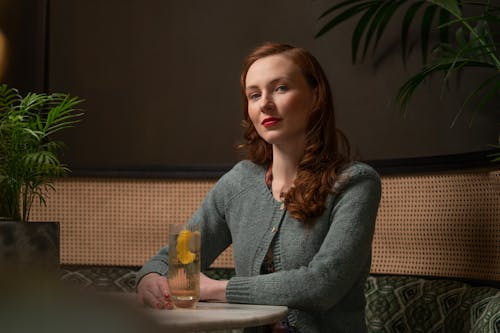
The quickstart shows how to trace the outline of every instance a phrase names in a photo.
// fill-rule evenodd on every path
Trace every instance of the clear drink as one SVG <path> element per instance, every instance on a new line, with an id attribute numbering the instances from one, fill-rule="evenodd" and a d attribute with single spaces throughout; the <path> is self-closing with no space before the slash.
<path id="1" fill-rule="evenodd" d="M 168 266 L 169 266 L 167 278 L 170 291 L 170 296 L 175 308 L 195 308 L 199 300 L 200 290 L 200 232 L 197 230 L 185 230 L 183 225 L 169 225 L 169 251 Z"/>

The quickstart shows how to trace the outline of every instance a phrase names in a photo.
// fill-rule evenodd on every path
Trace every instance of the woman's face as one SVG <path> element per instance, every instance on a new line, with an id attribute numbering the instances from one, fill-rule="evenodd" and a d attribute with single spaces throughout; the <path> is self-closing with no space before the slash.
<path id="1" fill-rule="evenodd" d="M 259 135 L 267 142 L 273 145 L 297 147 L 303 147 L 305 140 L 306 128 L 314 100 L 314 93 L 307 82 L 299 67 L 284 55 L 273 55 L 256 60 L 250 67 L 247 73 L 245 83 L 245 91 L 248 102 L 248 114 Z"/>

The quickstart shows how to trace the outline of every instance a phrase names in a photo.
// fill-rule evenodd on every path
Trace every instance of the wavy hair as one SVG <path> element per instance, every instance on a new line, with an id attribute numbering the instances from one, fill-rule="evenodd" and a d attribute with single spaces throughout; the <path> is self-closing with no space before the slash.
<path id="1" fill-rule="evenodd" d="M 244 118 L 242 124 L 245 130 L 244 135 L 244 143 L 237 147 L 245 152 L 245 157 L 258 165 L 269 166 L 272 162 L 272 146 L 260 137 L 248 115 L 248 102 L 245 90 L 245 85 L 247 73 L 252 64 L 259 59 L 269 56 L 279 54 L 286 57 L 299 67 L 310 87 L 318 92 L 306 129 L 306 142 L 304 155 L 298 165 L 297 176 L 291 188 L 283 195 L 283 199 L 289 213 L 297 219 L 306 224 L 313 224 L 316 218 L 322 215 L 326 207 L 327 195 L 338 190 L 334 185 L 338 178 L 338 173 L 341 168 L 351 161 L 349 143 L 344 134 L 336 128 L 332 95 L 328 79 L 316 58 L 304 49 L 285 44 L 273 43 L 268 42 L 254 49 L 247 57 L 244 62 L 240 80 Z"/>

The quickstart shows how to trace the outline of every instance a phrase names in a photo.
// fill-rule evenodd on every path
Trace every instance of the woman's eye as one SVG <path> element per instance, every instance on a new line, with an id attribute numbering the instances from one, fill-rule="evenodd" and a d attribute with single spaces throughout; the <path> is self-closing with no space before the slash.
<path id="1" fill-rule="evenodd" d="M 259 98 L 260 96 L 260 94 L 258 93 L 251 93 L 253 94 L 249 94 L 248 98 L 251 100 L 255 100 Z"/>
<path id="2" fill-rule="evenodd" d="M 288 90 L 289 89 L 285 86 L 283 85 L 279 85 L 281 86 L 276 87 L 276 91 L 279 92 L 284 92 Z"/>

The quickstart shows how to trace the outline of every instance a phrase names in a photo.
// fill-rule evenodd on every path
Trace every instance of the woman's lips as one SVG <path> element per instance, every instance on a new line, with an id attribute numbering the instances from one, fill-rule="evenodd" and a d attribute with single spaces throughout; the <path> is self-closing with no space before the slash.
<path id="1" fill-rule="evenodd" d="M 270 117 L 265 119 L 260 123 L 265 127 L 270 127 L 276 125 L 280 120 L 280 119 L 272 117 Z"/>

